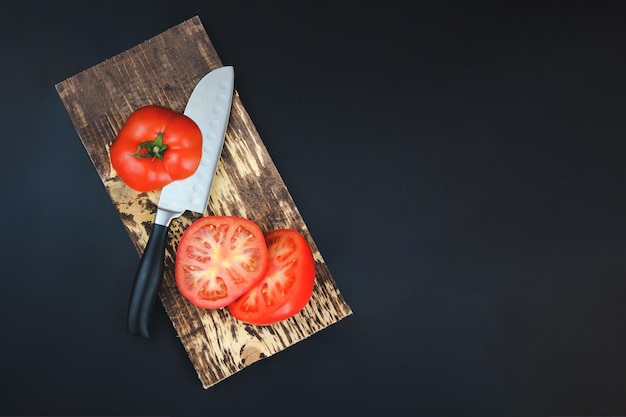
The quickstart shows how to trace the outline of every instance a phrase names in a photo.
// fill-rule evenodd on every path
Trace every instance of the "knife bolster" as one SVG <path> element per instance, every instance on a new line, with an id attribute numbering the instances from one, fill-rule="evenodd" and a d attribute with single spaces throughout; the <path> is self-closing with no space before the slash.
<path id="1" fill-rule="evenodd" d="M 156 214 L 155 220 L 155 224 L 163 226 L 168 227 L 170 223 L 174 218 L 178 217 L 183 214 L 184 210 L 182 211 L 176 211 L 162 208 L 158 208 Z"/>

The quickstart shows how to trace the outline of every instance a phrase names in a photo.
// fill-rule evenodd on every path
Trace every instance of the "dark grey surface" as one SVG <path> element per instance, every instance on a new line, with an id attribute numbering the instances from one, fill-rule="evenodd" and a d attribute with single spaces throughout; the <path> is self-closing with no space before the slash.
<path id="1" fill-rule="evenodd" d="M 2 95 L 0 171 L 3 284 L 0 293 L 0 415 L 155 415 L 164 416 L 249 415 L 338 415 L 493 416 L 626 415 L 626 169 L 624 164 L 626 129 L 626 23 L 624 2 L 494 3 L 481 2 L 113 1 L 4 1 L 0 13 Z M 55 84 L 198 14 L 224 63 L 235 67 L 238 91 L 342 291 L 356 314 L 308 339 L 225 380 L 209 390 L 203 390 L 162 308 L 156 309 L 151 340 L 145 341 L 125 334 L 126 308 L 138 257 L 54 89 Z"/>

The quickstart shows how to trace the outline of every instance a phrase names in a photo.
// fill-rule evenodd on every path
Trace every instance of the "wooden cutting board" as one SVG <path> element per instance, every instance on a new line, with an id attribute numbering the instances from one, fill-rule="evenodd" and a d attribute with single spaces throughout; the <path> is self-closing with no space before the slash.
<path id="1" fill-rule="evenodd" d="M 205 215 L 237 215 L 253 220 L 265 231 L 281 228 L 296 228 L 308 239 L 315 257 L 317 272 L 313 296 L 303 311 L 295 317 L 271 326 L 249 326 L 234 319 L 226 309 L 216 310 L 199 309 L 187 301 L 178 291 L 173 272 L 177 243 L 182 233 L 200 214 L 187 213 L 172 222 L 169 231 L 164 274 L 159 297 L 204 387 L 209 387 L 260 359 L 273 355 L 350 315 L 352 311 L 342 296 L 285 185 L 240 99 L 236 90 L 222 155 Z M 151 231 L 160 192 L 138 193 L 127 187 L 119 178 L 110 163 L 109 154 L 110 145 L 128 116 L 139 107 L 150 104 L 162 105 L 182 112 L 196 83 L 209 71 L 223 66 L 199 18 L 196 16 L 126 51 L 57 84 L 56 88 L 85 148 L 138 252 L 142 253 Z M 129 275 L 129 292 L 134 277 Z"/>

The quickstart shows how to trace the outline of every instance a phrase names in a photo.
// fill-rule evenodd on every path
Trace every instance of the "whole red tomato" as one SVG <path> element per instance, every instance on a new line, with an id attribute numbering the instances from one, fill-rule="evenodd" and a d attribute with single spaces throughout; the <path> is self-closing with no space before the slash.
<path id="1" fill-rule="evenodd" d="M 131 114 L 121 129 L 111 147 L 110 156 L 112 165 L 121 179 L 130 187 L 138 191 L 150 191 L 158 189 L 174 181 L 188 177 L 194 173 L 198 167 L 202 153 L 202 133 L 194 121 L 188 117 L 171 109 L 159 106 L 150 105 L 138 109 Z"/>

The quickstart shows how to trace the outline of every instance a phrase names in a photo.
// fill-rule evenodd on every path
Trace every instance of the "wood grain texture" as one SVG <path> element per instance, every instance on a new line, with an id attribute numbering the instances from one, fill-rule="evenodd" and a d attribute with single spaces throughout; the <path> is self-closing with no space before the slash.
<path id="1" fill-rule="evenodd" d="M 311 301 L 299 315 L 271 326 L 255 326 L 242 323 L 233 318 L 227 309 L 207 310 L 197 308 L 180 295 L 175 282 L 173 269 L 177 244 L 183 231 L 201 215 L 188 212 L 172 222 L 168 234 L 164 275 L 159 296 L 198 375 L 203 387 L 207 388 L 262 358 L 268 357 L 304 339 L 351 314 L 351 309 L 342 296 L 299 212 L 238 95 L 235 90 L 230 120 L 222 154 L 205 215 L 236 215 L 252 219 L 265 231 L 281 228 L 295 228 L 306 237 L 313 250 L 317 268 L 316 283 Z M 222 64 L 199 18 L 194 17 L 135 47 L 59 83 L 56 88 L 95 168 L 102 180 L 138 253 L 142 253 L 151 231 L 160 192 L 138 193 L 127 187 L 119 178 L 110 163 L 109 154 L 110 145 L 128 116 L 137 108 L 150 104 L 162 105 L 182 112 L 195 85 L 206 73 Z"/>

